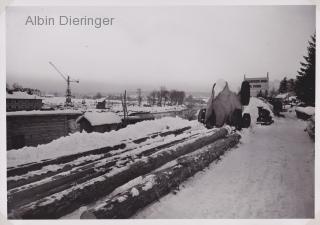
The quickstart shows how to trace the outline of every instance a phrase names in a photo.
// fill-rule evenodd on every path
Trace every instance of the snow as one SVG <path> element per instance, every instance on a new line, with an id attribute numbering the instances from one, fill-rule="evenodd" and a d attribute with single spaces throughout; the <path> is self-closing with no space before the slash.
<path id="1" fill-rule="evenodd" d="M 86 112 L 84 115 L 79 118 L 78 118 L 76 122 L 78 122 L 83 118 L 87 119 L 92 126 L 95 126 L 109 124 L 117 124 L 121 123 L 121 119 L 117 114 L 110 112 Z"/>
<path id="2" fill-rule="evenodd" d="M 152 188 L 153 187 L 153 183 L 149 181 L 142 187 L 142 190 L 146 191 Z"/>
<path id="3" fill-rule="evenodd" d="M 249 113 L 251 117 L 251 127 L 256 125 L 256 122 L 259 115 L 258 114 L 258 107 L 262 107 L 270 111 L 270 115 L 273 117 L 272 107 L 269 103 L 262 101 L 262 100 L 255 97 L 251 97 L 250 100 L 249 105 L 244 107 L 243 113 Z"/>
<path id="4" fill-rule="evenodd" d="M 121 196 L 117 198 L 118 203 L 119 202 L 122 202 L 126 200 L 127 198 L 127 196 L 125 195 L 123 196 Z"/>
<path id="5" fill-rule="evenodd" d="M 315 145 L 304 130 L 307 122 L 296 119 L 294 113 L 285 113 L 286 118 L 275 118 L 275 123 L 269 126 L 255 126 L 242 131 L 242 138 L 238 148 L 233 149 L 225 154 L 219 162 L 211 164 L 206 170 L 197 174 L 182 184 L 179 192 L 162 197 L 160 201 L 154 203 L 141 210 L 132 218 L 146 218 L 150 219 L 159 218 L 276 218 L 312 218 L 314 214 L 314 153 Z"/>
<path id="6" fill-rule="evenodd" d="M 311 116 L 311 115 L 315 114 L 315 107 L 307 106 L 309 107 L 296 107 L 295 111 L 296 109 L 296 111 L 304 113 Z"/>
<path id="7" fill-rule="evenodd" d="M 7 152 L 7 167 L 12 167 L 23 164 L 39 161 L 41 160 L 54 158 L 65 155 L 73 154 L 108 146 L 113 146 L 122 143 L 124 140 L 140 138 L 156 132 L 162 132 L 170 130 L 179 129 L 187 126 L 196 127 L 204 127 L 196 121 L 190 121 L 177 117 L 165 117 L 160 119 L 149 121 L 144 121 L 136 124 L 130 125 L 123 129 L 118 130 L 105 133 L 99 133 L 95 132 L 91 133 L 82 132 L 82 133 L 77 132 L 68 136 L 57 139 L 47 144 L 39 145 L 35 147 L 27 147 L 27 146 L 17 150 L 11 150 Z"/>
<path id="8" fill-rule="evenodd" d="M 25 116 L 42 115 L 60 115 L 77 114 L 82 114 L 82 112 L 78 110 L 71 110 L 65 109 L 67 110 L 61 110 L 43 111 L 39 110 L 25 111 L 20 111 L 6 112 L 7 116 Z"/>
<path id="9" fill-rule="evenodd" d="M 130 192 L 133 198 L 134 197 L 135 197 L 139 195 L 139 191 L 135 188 L 132 188 Z"/>
<path id="10" fill-rule="evenodd" d="M 289 93 L 282 93 L 284 94 L 279 94 L 274 98 L 279 98 L 283 99 L 288 97 Z"/>
<path id="11" fill-rule="evenodd" d="M 163 107 L 157 106 L 153 106 L 149 107 L 139 106 L 133 105 L 135 106 L 127 106 L 128 113 L 137 112 L 142 112 L 159 113 L 181 111 L 187 108 L 183 105 L 171 106 L 161 106 Z M 112 107 L 113 112 L 114 111 L 122 111 L 122 106 L 120 105 L 116 105 Z"/>
<path id="12" fill-rule="evenodd" d="M 6 98 L 9 99 L 42 99 L 42 98 L 36 95 L 29 95 L 28 93 L 24 92 L 13 92 L 12 94 L 6 93 Z"/>

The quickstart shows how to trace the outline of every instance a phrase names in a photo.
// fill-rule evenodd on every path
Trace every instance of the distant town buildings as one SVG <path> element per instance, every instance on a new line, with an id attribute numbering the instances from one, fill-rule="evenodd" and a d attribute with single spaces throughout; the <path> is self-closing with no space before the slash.
<path id="1" fill-rule="evenodd" d="M 8 93 L 6 95 L 6 110 L 7 112 L 14 111 L 21 111 L 26 110 L 24 111 L 35 110 L 40 110 L 42 106 L 42 98 L 36 95 L 25 93 L 27 92 L 12 92 L 12 94 Z"/>
<path id="2" fill-rule="evenodd" d="M 262 77 L 248 78 L 244 75 L 244 80 L 249 82 L 250 86 L 250 96 L 252 97 L 256 97 L 259 93 L 260 92 L 264 95 L 269 89 L 269 75 L 268 72 L 266 77 Z"/>

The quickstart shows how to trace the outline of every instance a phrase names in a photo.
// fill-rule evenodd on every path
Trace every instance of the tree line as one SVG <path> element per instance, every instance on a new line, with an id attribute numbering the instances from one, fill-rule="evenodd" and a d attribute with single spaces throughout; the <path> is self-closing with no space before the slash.
<path id="1" fill-rule="evenodd" d="M 14 92 L 25 92 L 31 95 L 33 94 L 38 95 L 40 96 L 41 92 L 39 89 L 23 87 L 23 86 L 17 83 L 14 83 L 11 87 L 7 82 L 6 84 L 6 92 L 10 94 L 12 94 Z"/>
<path id="2" fill-rule="evenodd" d="M 164 87 L 160 87 L 160 89 L 158 90 L 153 90 L 147 97 L 148 104 L 153 105 L 151 106 L 157 105 L 157 106 L 176 105 L 182 105 L 185 99 L 186 95 L 184 91 L 172 90 L 168 90 Z"/>

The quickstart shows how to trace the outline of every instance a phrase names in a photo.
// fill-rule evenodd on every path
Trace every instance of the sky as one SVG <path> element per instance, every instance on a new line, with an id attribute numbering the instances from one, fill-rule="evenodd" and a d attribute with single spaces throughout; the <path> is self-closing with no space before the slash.
<path id="1" fill-rule="evenodd" d="M 226 80 L 234 91 L 241 85 L 244 73 L 248 77 L 263 77 L 269 72 L 270 80 L 280 80 L 284 77 L 295 78 L 310 38 L 315 32 L 315 6 L 309 6 L 158 6 L 156 7 L 9 7 L 6 12 L 7 25 L 6 40 L 6 58 L 7 82 L 11 84 L 17 82 L 23 86 L 36 88 L 49 93 L 65 91 L 66 83 L 47 61 L 52 61 L 63 73 L 80 80 L 79 84 L 72 84 L 72 90 L 77 93 L 116 92 L 140 88 L 146 92 L 164 86 L 168 89 L 177 89 L 189 92 L 210 92 L 213 83 Z M 84 17 L 114 17 L 113 25 L 100 28 L 84 26 L 40 26 L 24 25 L 28 16 L 53 17 L 57 20 L 61 16 Z"/>

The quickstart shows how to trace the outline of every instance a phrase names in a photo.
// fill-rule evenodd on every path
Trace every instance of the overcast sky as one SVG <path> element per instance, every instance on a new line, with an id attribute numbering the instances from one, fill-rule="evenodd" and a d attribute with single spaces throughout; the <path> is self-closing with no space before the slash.
<path id="1" fill-rule="evenodd" d="M 7 83 L 17 82 L 25 86 L 38 88 L 50 92 L 66 90 L 64 82 L 47 62 L 53 61 L 59 69 L 74 78 L 80 79 L 80 83 L 72 86 L 74 92 L 112 92 L 126 89 L 133 90 L 139 87 L 145 90 L 151 90 L 160 86 L 165 86 L 169 89 L 175 88 L 187 91 L 210 91 L 212 83 L 222 79 L 227 80 L 233 88 L 240 86 L 244 74 L 249 77 L 265 76 L 268 71 L 271 79 L 294 78 L 300 62 L 306 53 L 307 42 L 315 31 L 315 6 L 188 6 L 184 7 L 178 6 L 162 7 L 69 7 L 11 7 L 7 11 Z M 45 16 L 58 18 L 63 15 L 77 17 L 115 17 L 114 25 L 100 28 L 81 26 L 25 26 L 27 16 Z"/>

